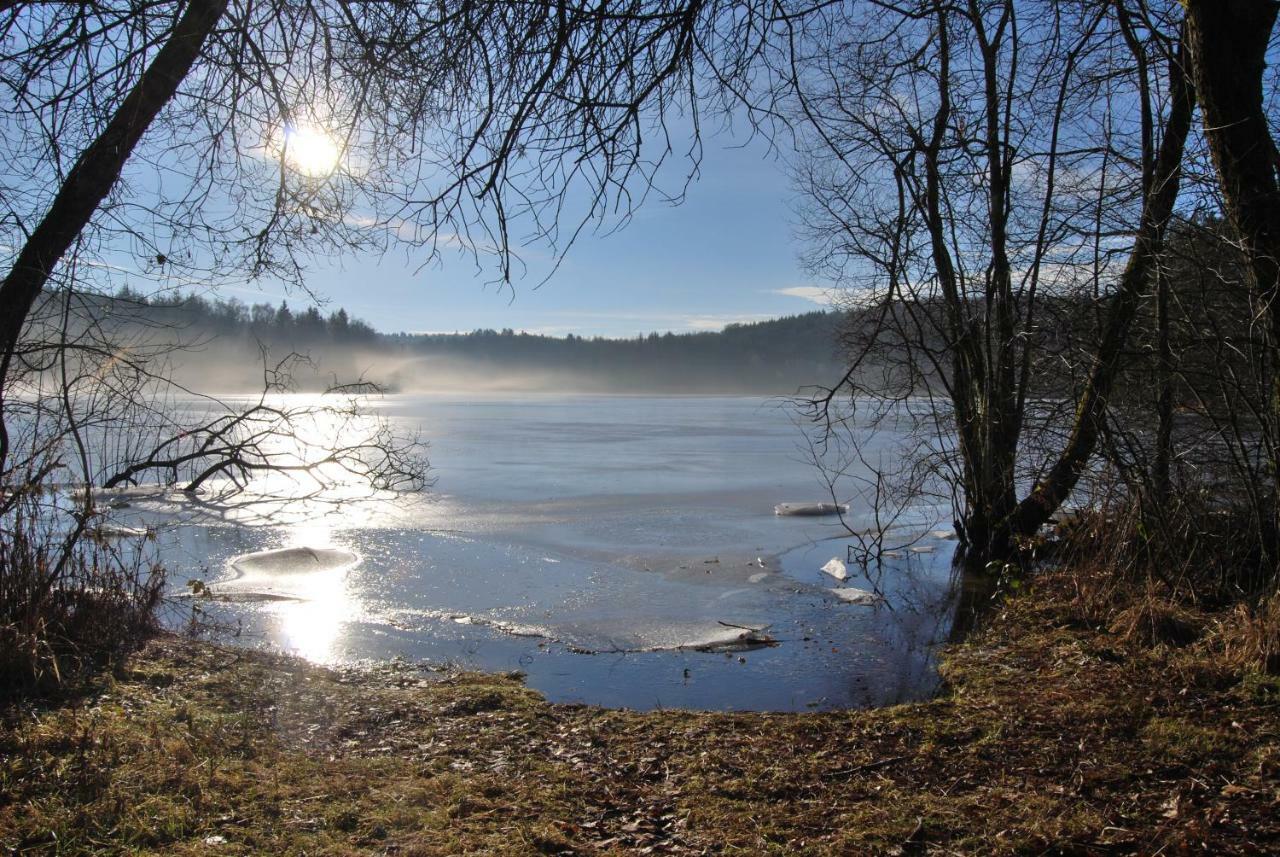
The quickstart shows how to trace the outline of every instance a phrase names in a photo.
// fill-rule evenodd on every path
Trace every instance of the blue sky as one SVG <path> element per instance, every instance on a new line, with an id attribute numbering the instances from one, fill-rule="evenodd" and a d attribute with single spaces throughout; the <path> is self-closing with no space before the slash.
<path id="1" fill-rule="evenodd" d="M 329 310 L 341 306 L 384 332 L 447 332 L 506 327 L 559 336 L 569 333 L 618 337 L 653 331 L 717 330 L 727 323 L 753 321 L 825 307 L 824 292 L 814 287 L 799 266 L 788 204 L 790 191 L 784 165 L 769 156 L 762 142 L 736 146 L 729 137 L 707 139 L 700 177 L 679 207 L 651 199 L 625 228 L 608 235 L 583 234 L 553 278 L 538 288 L 539 277 L 531 276 L 507 289 L 485 284 L 491 275 L 477 272 L 472 261 L 454 257 L 421 269 L 394 250 L 382 258 L 348 258 L 317 267 L 307 281 L 310 289 L 328 300 Z M 284 294 L 282 287 L 268 282 L 223 293 L 247 302 L 278 301 Z M 293 294 L 290 306 L 306 305 L 302 295 Z"/>

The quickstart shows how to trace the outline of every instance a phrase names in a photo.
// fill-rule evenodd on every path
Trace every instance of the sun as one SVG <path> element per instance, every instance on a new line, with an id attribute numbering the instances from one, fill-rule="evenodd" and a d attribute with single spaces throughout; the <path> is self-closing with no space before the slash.
<path id="1" fill-rule="evenodd" d="M 331 137 L 321 130 L 303 126 L 292 126 L 285 129 L 281 149 L 281 155 L 289 166 L 301 173 L 313 177 L 329 175 L 337 168 L 342 154 L 341 150 Z"/>

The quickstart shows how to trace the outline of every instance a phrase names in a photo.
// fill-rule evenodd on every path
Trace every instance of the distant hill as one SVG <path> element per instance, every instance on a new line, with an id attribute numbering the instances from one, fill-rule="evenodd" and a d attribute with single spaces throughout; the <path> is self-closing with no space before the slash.
<path id="1" fill-rule="evenodd" d="M 809 385 L 834 383 L 842 373 L 837 351 L 838 314 L 819 311 L 748 324 L 731 324 L 721 332 L 654 333 L 626 339 L 545 336 L 487 329 L 455 334 L 383 334 L 339 309 L 324 315 L 313 307 L 298 311 L 284 303 L 248 305 L 236 300 L 208 300 L 197 295 L 159 302 L 127 291 L 111 297 L 76 298 L 96 320 L 140 331 L 153 338 L 170 337 L 191 344 L 195 350 L 176 355 L 173 363 L 185 383 L 226 391 L 257 388 L 261 381 L 259 343 L 276 359 L 292 351 L 307 354 L 315 365 L 303 369 L 296 379 L 301 389 L 319 389 L 332 382 L 362 377 L 394 391 L 567 391 L 637 393 L 722 393 L 789 394 Z"/>

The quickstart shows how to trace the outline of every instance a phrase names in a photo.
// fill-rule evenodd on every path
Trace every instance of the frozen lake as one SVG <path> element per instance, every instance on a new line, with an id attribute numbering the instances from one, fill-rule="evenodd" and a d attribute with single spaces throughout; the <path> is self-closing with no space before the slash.
<path id="1" fill-rule="evenodd" d="M 427 495 L 269 503 L 249 493 L 229 507 L 189 500 L 174 492 L 139 492 L 112 515 L 120 525 L 152 524 L 175 594 L 197 578 L 234 600 L 200 603 L 222 626 L 239 629 L 239 643 L 289 651 L 319 662 L 337 664 L 397 657 L 486 670 L 518 670 L 549 699 L 614 706 L 802 710 L 878 705 L 927 696 L 937 688 L 931 648 L 950 631 L 950 556 L 955 543 L 926 533 L 946 524 L 944 513 L 923 505 L 890 541 L 914 544 L 867 573 L 854 564 L 844 585 L 819 570 L 832 558 L 846 559 L 847 534 L 837 518 L 775 517 L 778 502 L 831 500 L 828 488 L 805 457 L 802 433 L 786 403 L 759 398 L 558 396 L 484 397 L 390 396 L 378 407 L 396 422 L 423 428 L 436 481 Z M 873 603 L 848 603 L 832 591 L 837 586 L 874 590 Z M 852 497 L 848 521 L 856 529 L 871 526 L 870 510 Z M 776 646 L 743 648 L 723 645 L 741 634 L 776 639 Z M 271 559 L 245 555 L 288 547 L 302 549 Z"/>

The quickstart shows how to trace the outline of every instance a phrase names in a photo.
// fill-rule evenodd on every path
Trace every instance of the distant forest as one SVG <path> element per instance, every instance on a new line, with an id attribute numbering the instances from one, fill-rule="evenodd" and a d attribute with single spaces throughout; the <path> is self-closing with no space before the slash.
<path id="1" fill-rule="evenodd" d="M 502 391 L 575 390 L 586 392 L 633 392 L 789 394 L 809 385 L 834 383 L 842 372 L 837 353 L 838 313 L 818 311 L 749 324 L 730 324 L 721 332 L 654 333 L 621 339 L 570 335 L 557 337 L 489 328 L 454 334 L 381 333 L 341 308 L 325 314 L 313 306 L 297 311 L 288 305 L 254 304 L 190 295 L 161 301 L 126 290 L 104 300 L 101 317 L 125 318 L 165 330 L 178 330 L 184 341 L 192 342 L 199 359 L 185 361 L 206 371 L 216 366 L 221 384 L 237 387 L 254 384 L 259 377 L 258 343 L 275 358 L 293 351 L 307 355 L 316 365 L 296 378 L 301 389 L 322 387 L 325 379 L 347 381 L 360 377 L 393 391 L 478 390 Z"/>

